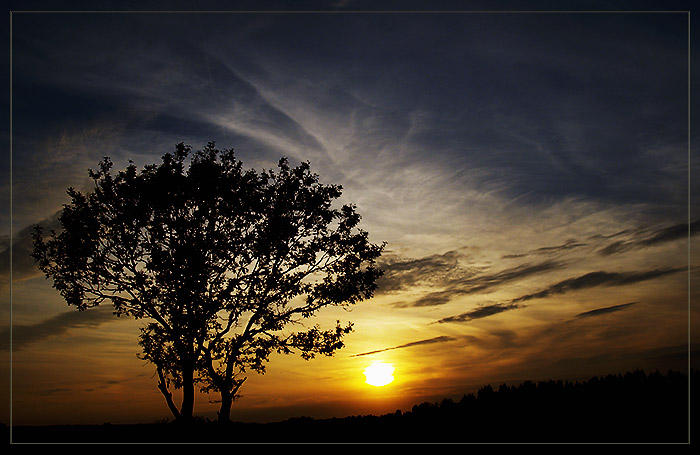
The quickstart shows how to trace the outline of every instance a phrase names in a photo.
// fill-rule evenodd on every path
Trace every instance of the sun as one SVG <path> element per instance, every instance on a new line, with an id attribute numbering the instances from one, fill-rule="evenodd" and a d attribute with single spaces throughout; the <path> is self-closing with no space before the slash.
<path id="1" fill-rule="evenodd" d="M 394 368 L 392 364 L 390 364 L 379 362 L 375 362 L 369 366 L 364 370 L 364 374 L 366 377 L 366 383 L 377 387 L 386 385 L 390 383 L 394 380 L 393 371 L 394 373 Z"/>

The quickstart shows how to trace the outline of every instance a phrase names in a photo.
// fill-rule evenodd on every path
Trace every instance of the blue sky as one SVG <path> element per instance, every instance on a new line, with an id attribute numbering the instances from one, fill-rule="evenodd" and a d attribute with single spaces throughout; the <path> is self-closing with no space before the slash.
<path id="1" fill-rule="evenodd" d="M 10 226 L 13 234 L 13 324 L 17 324 L 14 373 L 22 379 L 41 369 L 38 350 L 95 335 L 98 345 L 137 370 L 135 336 L 100 312 L 78 321 L 26 257 L 29 228 L 35 223 L 52 224 L 70 186 L 89 189 L 87 171 L 109 154 L 117 166 L 154 163 L 180 141 L 199 149 L 212 139 L 221 147 L 233 147 L 246 167 L 271 168 L 282 155 L 295 162 L 308 160 L 323 181 L 343 184 L 344 200 L 356 203 L 373 241 L 389 243 L 382 263 L 387 273 L 374 299 L 347 315 L 357 326 L 339 363 L 317 363 L 318 376 L 299 378 L 300 383 L 326 378 L 329 404 L 354 360 L 393 353 L 398 375 L 407 372 L 386 406 L 396 408 L 399 395 L 415 400 L 497 380 L 609 373 L 616 368 L 676 368 L 687 360 L 689 302 L 697 274 L 689 271 L 688 222 L 698 218 L 690 212 L 688 194 L 697 194 L 695 147 L 689 147 L 688 22 L 687 13 L 506 13 L 511 10 L 552 11 L 563 3 L 442 2 L 401 4 L 401 8 L 425 12 L 399 13 L 395 2 L 379 14 L 373 2 L 292 3 L 314 13 L 241 13 L 249 9 L 290 10 L 289 3 L 242 3 L 223 7 L 199 1 L 195 6 L 156 2 L 152 10 L 235 10 L 239 13 L 181 14 L 97 14 L 15 13 L 12 18 L 12 225 L 7 211 L 2 218 L 3 259 L 9 258 Z M 289 360 L 250 388 L 250 410 L 311 404 L 288 393 L 272 404 L 264 396 L 264 381 L 287 381 L 296 364 Z M 63 390 L 66 401 L 78 391 L 59 380 L 16 387 L 15 415 L 32 422 L 30 389 Z M 653 2 L 563 2 L 568 10 L 635 11 L 662 8 Z M 98 10 L 143 9 L 135 3 L 106 2 Z M 38 2 L 27 10 L 49 10 L 53 4 Z M 122 383 L 105 372 L 102 386 Z M 107 348 L 114 339 L 124 340 L 119 350 Z M 431 360 L 441 373 L 425 373 Z M 687 12 L 683 3 L 663 8 Z M 154 386 L 153 409 L 161 405 Z M 347 403 L 331 409 L 355 409 Z"/>

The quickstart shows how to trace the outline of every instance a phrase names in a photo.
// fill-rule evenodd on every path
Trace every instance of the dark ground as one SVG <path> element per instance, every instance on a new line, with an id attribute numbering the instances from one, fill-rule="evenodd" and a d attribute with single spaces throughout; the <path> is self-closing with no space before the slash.
<path id="1" fill-rule="evenodd" d="M 596 377 L 584 382 L 553 381 L 539 382 L 526 382 L 516 386 L 484 387 L 474 394 L 465 395 L 458 401 L 446 399 L 439 403 L 423 403 L 415 405 L 410 411 L 377 416 L 370 415 L 318 420 L 302 417 L 274 423 L 238 423 L 222 424 L 200 420 L 188 426 L 171 423 L 124 425 L 15 426 L 11 428 L 13 444 L 59 443 L 371 443 L 444 443 L 668 443 L 688 444 L 692 438 L 689 429 L 689 391 L 697 390 L 697 372 L 691 371 L 690 380 L 686 374 L 671 371 L 666 374 L 637 372 Z M 6 426 L 2 430 L 9 436 L 10 429 Z"/>

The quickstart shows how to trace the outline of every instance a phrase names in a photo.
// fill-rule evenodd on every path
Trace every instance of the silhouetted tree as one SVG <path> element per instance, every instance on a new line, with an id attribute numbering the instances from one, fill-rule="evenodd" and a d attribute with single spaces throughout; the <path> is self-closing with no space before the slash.
<path id="1" fill-rule="evenodd" d="M 133 163 L 113 176 L 109 157 L 101 161 L 99 171 L 88 171 L 96 186 L 86 195 L 69 187 L 71 203 L 65 205 L 59 220 L 63 229 L 44 238 L 41 227 L 35 230 L 33 257 L 69 304 L 83 310 L 110 300 L 117 316 L 127 315 L 151 320 L 142 328 L 139 343 L 144 351 L 140 358 L 155 364 L 159 388 L 176 420 L 192 420 L 195 384 L 201 380 L 204 390 L 217 390 L 221 395 L 220 420 L 228 420 L 232 403 L 248 369 L 264 373 L 264 365 L 273 351 L 284 353 L 300 352 L 307 360 L 317 353 L 329 355 L 343 346 L 342 337 L 351 331 L 352 324 L 324 330 L 317 326 L 307 327 L 300 323 L 327 306 L 346 306 L 371 297 L 381 272 L 374 265 L 384 246 L 369 243 L 368 234 L 358 228 L 360 218 L 353 205 L 331 208 L 343 189 L 338 185 L 321 185 L 307 162 L 291 169 L 286 159 L 279 160 L 279 171 L 245 171 L 231 150 L 217 150 L 213 142 L 192 155 L 190 147 L 180 143 L 173 154 L 165 154 L 160 165 L 147 165 L 139 172 Z M 170 386 L 182 389 L 182 402 L 179 410 L 171 397 Z M 293 324 L 300 330 L 284 332 L 284 328 Z"/>

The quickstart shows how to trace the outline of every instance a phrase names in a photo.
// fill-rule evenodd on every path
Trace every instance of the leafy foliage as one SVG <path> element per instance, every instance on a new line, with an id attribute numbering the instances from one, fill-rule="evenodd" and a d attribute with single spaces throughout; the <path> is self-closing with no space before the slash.
<path id="1" fill-rule="evenodd" d="M 368 233 L 358 227 L 361 218 L 352 204 L 334 208 L 331 203 L 342 195 L 342 186 L 321 184 L 307 162 L 291 168 L 286 158 L 279 161 L 278 169 L 259 172 L 244 169 L 232 150 L 218 150 L 213 142 L 192 155 L 190 147 L 179 143 L 174 152 L 163 155 L 161 165 L 147 165 L 139 172 L 134 163 L 113 175 L 113 163 L 105 157 L 97 171 L 89 171 L 95 189 L 86 195 L 70 187 L 71 204 L 66 204 L 59 219 L 63 230 L 45 237 L 40 227 L 35 231 L 33 257 L 68 303 L 81 311 L 109 301 L 114 305 L 115 314 L 151 319 L 141 332 L 142 358 L 155 364 L 161 379 L 160 388 L 169 384 L 190 389 L 196 380 L 204 381 L 204 390 L 220 390 L 223 402 L 229 402 L 245 380 L 239 377 L 249 369 L 263 373 L 271 352 L 299 353 L 308 360 L 316 354 L 331 355 L 343 346 L 342 339 L 352 328 L 351 324 L 322 331 L 317 325 L 304 330 L 302 321 L 328 306 L 345 307 L 371 297 L 382 272 L 374 266 L 384 246 L 369 243 Z M 302 330 L 290 332 L 283 330 L 293 324 Z"/>

